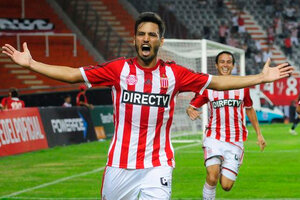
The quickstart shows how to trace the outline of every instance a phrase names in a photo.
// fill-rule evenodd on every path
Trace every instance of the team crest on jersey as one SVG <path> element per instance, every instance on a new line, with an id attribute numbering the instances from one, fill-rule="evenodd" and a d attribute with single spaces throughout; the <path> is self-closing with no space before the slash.
<path id="1" fill-rule="evenodd" d="M 129 85 L 135 85 L 137 82 L 137 77 L 134 75 L 128 75 L 126 78 L 126 83 Z"/>
<path id="2" fill-rule="evenodd" d="M 166 88 L 164 89 L 168 88 L 169 84 L 168 86 L 168 78 L 164 75 L 160 78 L 160 82 L 161 88 Z"/>

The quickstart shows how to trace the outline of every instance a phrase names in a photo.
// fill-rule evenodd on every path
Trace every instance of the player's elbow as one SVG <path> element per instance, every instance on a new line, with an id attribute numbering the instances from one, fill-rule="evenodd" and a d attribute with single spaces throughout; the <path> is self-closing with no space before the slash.
<path id="1" fill-rule="evenodd" d="M 83 82 L 83 79 L 81 74 L 79 70 L 73 70 L 68 74 L 66 74 L 65 81 L 69 83 L 76 83 Z"/>

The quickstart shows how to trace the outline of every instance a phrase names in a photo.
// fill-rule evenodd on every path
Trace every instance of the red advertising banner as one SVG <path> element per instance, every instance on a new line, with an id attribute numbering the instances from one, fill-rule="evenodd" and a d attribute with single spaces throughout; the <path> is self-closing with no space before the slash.
<path id="1" fill-rule="evenodd" d="M 292 100 L 296 100 L 299 94 L 300 84 L 300 77 L 291 77 L 283 79 L 273 82 L 275 83 L 270 83 L 262 84 L 259 86 L 257 86 L 273 103 L 273 104 L 278 106 L 281 105 L 290 105 Z"/>
<path id="2" fill-rule="evenodd" d="M 27 152 L 42 149 L 48 148 L 46 136 L 41 119 L 38 108 L 24 108 L 22 109 L 14 110 L 0 111 L 0 156 L 5 156 Z"/>

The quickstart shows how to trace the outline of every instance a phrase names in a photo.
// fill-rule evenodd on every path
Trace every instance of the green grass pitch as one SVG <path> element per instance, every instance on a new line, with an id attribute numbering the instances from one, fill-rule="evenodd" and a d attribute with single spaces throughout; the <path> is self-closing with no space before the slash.
<path id="1" fill-rule="evenodd" d="M 84 144 L 53 148 L 19 155 L 0 158 L 0 199 L 33 199 L 48 200 L 52 199 L 79 200 L 83 200 L 100 199 L 101 180 L 103 171 L 106 161 L 106 156 L 110 140 L 102 142 L 93 142 Z M 240 170 L 238 178 L 232 190 L 229 192 L 224 192 L 218 184 L 217 191 L 217 199 L 300 199 L 300 135 L 295 136 L 288 133 L 290 125 L 278 124 L 260 125 L 267 142 L 267 146 L 264 152 L 260 152 L 259 148 L 256 144 L 256 137 L 254 131 L 250 125 L 249 129 L 249 136 L 248 140 L 245 144 L 245 155 L 243 163 Z M 175 149 L 176 167 L 173 173 L 172 199 L 176 200 L 183 199 L 201 199 L 202 188 L 205 177 L 205 169 L 203 163 L 203 152 L 199 143 L 189 144 L 177 143 L 173 145 Z"/>

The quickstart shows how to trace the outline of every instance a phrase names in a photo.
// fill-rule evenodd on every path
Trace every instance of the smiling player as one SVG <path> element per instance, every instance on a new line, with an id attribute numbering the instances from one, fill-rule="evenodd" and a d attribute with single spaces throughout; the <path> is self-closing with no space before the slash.
<path id="1" fill-rule="evenodd" d="M 244 124 L 244 108 L 246 108 L 246 113 L 249 119 L 252 124 L 257 135 L 257 142 L 260 147 L 261 151 L 263 151 L 266 145 L 264 138 L 260 130 L 259 125 L 255 111 L 252 106 L 252 102 L 248 87 L 243 89 L 223 91 L 217 91 L 208 89 L 204 91 L 202 95 L 196 94 L 195 98 L 191 101 L 191 105 L 187 109 L 187 113 L 192 120 L 194 120 L 199 117 L 199 113 L 196 109 L 207 103 L 208 105 L 210 115 L 208 125 L 207 125 L 203 141 L 203 145 L 205 164 L 207 173 L 206 177 L 206 181 L 203 188 L 203 199 L 215 200 L 216 192 L 216 186 L 219 180 L 222 187 L 225 191 L 231 190 L 238 174 L 239 168 L 242 163 L 244 152 L 243 142 L 247 139 L 248 132 Z M 216 57 L 216 63 L 215 65 L 220 76 L 230 76 L 235 64 L 235 60 L 233 54 L 227 51 L 221 51 Z"/>

